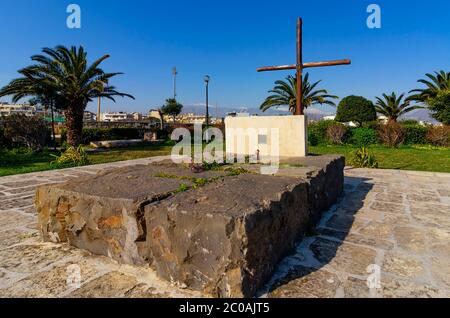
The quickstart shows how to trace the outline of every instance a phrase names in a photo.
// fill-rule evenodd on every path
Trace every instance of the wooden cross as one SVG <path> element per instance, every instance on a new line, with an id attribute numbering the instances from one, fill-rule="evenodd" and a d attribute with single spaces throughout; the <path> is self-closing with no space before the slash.
<path id="1" fill-rule="evenodd" d="M 302 73 L 304 68 L 321 67 L 327 66 L 348 65 L 352 63 L 349 59 L 341 60 L 319 62 L 303 63 L 302 38 L 302 19 L 298 17 L 297 26 L 297 61 L 295 65 L 269 66 L 256 69 L 259 72 L 269 71 L 288 70 L 297 70 L 297 88 L 297 95 L 296 102 L 295 115 L 304 115 L 304 105 L 302 105 L 303 96 L 302 87 Z"/>

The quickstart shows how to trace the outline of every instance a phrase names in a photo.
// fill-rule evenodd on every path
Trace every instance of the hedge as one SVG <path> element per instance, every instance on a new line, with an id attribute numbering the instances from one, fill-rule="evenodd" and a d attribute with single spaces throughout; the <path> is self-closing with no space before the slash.
<path id="1" fill-rule="evenodd" d="M 426 136 L 427 136 L 428 128 L 424 126 L 418 125 L 412 125 L 408 124 L 406 125 L 402 123 L 405 130 L 405 137 L 404 144 L 412 145 L 413 144 L 427 144 L 428 142 Z"/>
<path id="2" fill-rule="evenodd" d="M 332 125 L 336 124 L 336 122 L 332 120 L 323 120 L 312 123 L 311 122 L 308 126 L 308 135 L 309 141 L 311 145 L 324 144 L 328 143 L 327 132 L 328 128 Z"/>
<path id="3" fill-rule="evenodd" d="M 140 139 L 143 137 L 139 129 L 135 128 L 84 128 L 82 134 L 82 144 L 88 144 L 94 141 L 121 140 Z M 61 133 L 61 142 L 63 143 L 67 141 L 67 132 L 64 128 Z"/>
<path id="4" fill-rule="evenodd" d="M 371 128 L 351 128 L 349 131 L 347 139 L 347 143 L 353 144 L 360 147 L 364 147 L 370 145 L 379 143 L 379 139 L 376 130 L 375 130 Z"/>

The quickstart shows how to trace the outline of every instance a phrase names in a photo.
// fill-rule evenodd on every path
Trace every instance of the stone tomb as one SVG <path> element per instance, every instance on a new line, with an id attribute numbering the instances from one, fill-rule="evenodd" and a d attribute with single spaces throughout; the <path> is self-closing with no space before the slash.
<path id="1" fill-rule="evenodd" d="M 200 291 L 215 297 L 252 297 L 271 275 L 277 263 L 292 251 L 305 232 L 320 219 L 322 213 L 335 203 L 343 188 L 344 158 L 335 156 L 297 158 L 294 163 L 281 166 L 277 175 L 259 175 L 259 165 L 225 166 L 218 170 L 195 173 L 188 167 L 167 162 L 123 168 L 101 173 L 95 176 L 78 178 L 63 184 L 38 187 L 36 198 L 36 205 L 39 216 L 39 226 L 43 240 L 57 243 L 66 242 L 76 247 L 88 250 L 95 254 L 108 256 L 121 263 L 152 266 L 160 277 L 180 286 Z"/>

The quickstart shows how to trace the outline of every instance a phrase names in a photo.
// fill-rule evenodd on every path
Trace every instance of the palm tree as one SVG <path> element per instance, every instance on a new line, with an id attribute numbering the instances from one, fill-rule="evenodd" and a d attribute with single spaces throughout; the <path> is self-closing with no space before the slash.
<path id="1" fill-rule="evenodd" d="M 297 94 L 296 89 L 297 79 L 292 76 L 288 76 L 285 81 L 280 80 L 276 81 L 274 89 L 270 90 L 269 93 L 273 93 L 273 95 L 268 96 L 260 107 L 261 111 L 265 111 L 272 107 L 289 106 L 289 110 L 293 113 L 295 111 Z M 337 99 L 338 97 L 333 95 L 329 95 L 327 90 L 324 89 L 314 90 L 321 81 L 316 82 L 312 84 L 309 81 L 309 73 L 306 73 L 303 79 L 302 85 L 303 89 L 303 105 L 305 109 L 310 106 L 317 104 L 327 104 L 333 106 L 337 105 L 330 99 Z"/>
<path id="2" fill-rule="evenodd" d="M 450 72 L 440 71 L 433 74 L 426 74 L 427 79 L 421 79 L 417 81 L 427 86 L 425 88 L 412 90 L 410 93 L 416 93 L 408 98 L 408 99 L 420 102 L 426 102 L 428 99 L 436 97 L 440 92 L 445 91 L 450 91 Z"/>
<path id="3" fill-rule="evenodd" d="M 58 101 L 65 113 L 67 130 L 67 142 L 75 147 L 81 143 L 84 110 L 89 102 L 98 97 L 103 97 L 115 101 L 114 96 L 135 98 L 131 95 L 118 92 L 114 86 L 109 85 L 109 80 L 113 77 L 123 73 L 106 73 L 98 66 L 111 56 L 105 55 L 88 67 L 87 54 L 82 46 L 68 48 L 58 45 L 55 49 L 43 48 L 43 55 L 36 55 L 31 57 L 35 64 L 18 71 L 23 77 L 14 80 L 0 90 L 0 96 L 13 95 L 13 100 L 17 101 L 27 96 L 40 96 L 47 93 Z"/>
<path id="4" fill-rule="evenodd" d="M 414 110 L 419 109 L 424 107 L 416 105 L 411 107 L 411 100 L 404 99 L 405 94 L 401 94 L 398 98 L 394 92 L 390 95 L 384 94 L 383 93 L 382 98 L 376 97 L 377 103 L 376 101 L 375 108 L 377 113 L 381 114 L 387 117 L 389 122 L 396 122 L 399 117 Z"/>

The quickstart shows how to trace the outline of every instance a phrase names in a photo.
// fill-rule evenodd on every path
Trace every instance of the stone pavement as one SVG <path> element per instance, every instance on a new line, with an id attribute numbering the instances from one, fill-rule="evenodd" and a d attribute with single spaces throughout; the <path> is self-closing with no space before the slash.
<path id="1" fill-rule="evenodd" d="M 260 293 L 260 297 L 450 297 L 450 174 L 385 170 L 346 169 L 345 196 L 324 217 L 319 227 L 299 244 L 296 253 L 285 258 L 280 264 L 272 279 Z M 40 243 L 37 230 L 37 217 L 33 205 L 35 187 L 39 185 L 61 182 L 77 176 L 96 173 L 101 170 L 147 163 L 163 158 L 151 158 L 93 166 L 27 174 L 0 178 L 0 297 L 202 297 L 197 293 L 174 286 L 157 278 L 153 270 L 143 267 L 120 265 L 105 257 L 99 257 L 66 245 Z M 369 288 L 367 283 L 368 278 L 374 288 Z"/>

